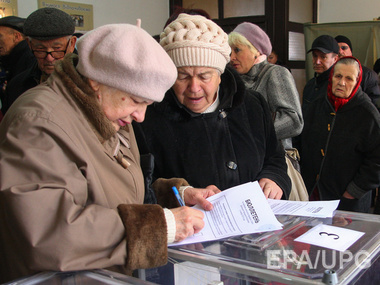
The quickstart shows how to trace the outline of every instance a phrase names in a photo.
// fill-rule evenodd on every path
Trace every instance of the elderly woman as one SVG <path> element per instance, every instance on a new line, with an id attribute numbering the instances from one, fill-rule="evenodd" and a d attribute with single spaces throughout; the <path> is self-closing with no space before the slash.
<path id="1" fill-rule="evenodd" d="M 245 22 L 238 25 L 229 35 L 229 43 L 231 47 L 231 64 L 237 71 L 241 75 L 246 87 L 249 89 L 259 92 L 267 101 L 272 115 L 274 119 L 274 124 L 277 137 L 282 143 L 285 149 L 292 148 L 292 138 L 300 134 L 303 127 L 303 121 L 299 95 L 293 78 L 290 72 L 285 67 L 269 63 L 266 58 L 271 54 L 272 46 L 269 38 L 265 32 L 255 24 Z"/>
<path id="2" fill-rule="evenodd" d="M 1 258 L 0 283 L 45 270 L 68 271 L 111 267 L 119 271 L 163 265 L 167 262 L 167 244 L 184 238 L 200 230 L 204 225 L 202 212 L 186 207 L 164 209 L 158 205 L 141 205 L 144 198 L 144 183 L 136 141 L 131 125 L 132 121 L 142 122 L 148 104 L 162 100 L 165 92 L 174 82 L 177 75 L 175 66 L 163 49 L 147 32 L 136 26 L 125 24 L 115 24 L 99 27 L 80 38 L 77 47 L 79 56 L 70 54 L 57 64 L 54 72 L 46 82 L 26 92 L 11 107 L 0 126 L 0 246 Z M 210 209 L 212 205 L 204 199 L 218 191 L 213 189 L 190 189 L 184 193 L 187 204 L 201 203 L 204 208 Z M 165 189 L 165 184 L 179 187 L 188 184 L 183 179 L 161 180 L 159 189 Z M 174 194 L 170 192 L 162 195 L 174 201 Z"/>
<path id="3" fill-rule="evenodd" d="M 177 19 L 168 25 L 160 36 L 160 43 L 175 63 L 178 71 L 178 76 L 173 87 L 167 92 L 163 101 L 148 107 L 145 121 L 141 124 L 136 124 L 141 131 L 137 137 L 140 148 L 153 153 L 155 158 L 155 168 L 154 173 L 156 177 L 184 177 L 192 186 L 201 187 L 212 184 L 223 190 L 246 182 L 258 180 L 266 196 L 277 199 L 288 196 L 290 189 L 290 181 L 287 175 L 284 155 L 275 135 L 271 113 L 263 97 L 246 89 L 238 74 L 231 68 L 226 66 L 229 60 L 230 49 L 227 35 L 218 25 L 202 16 L 194 15 L 180 14 Z"/>
<path id="4" fill-rule="evenodd" d="M 331 70 L 327 92 L 327 96 L 316 101 L 311 105 L 310 110 L 305 117 L 305 125 L 301 137 L 301 172 L 312 200 L 326 200 L 341 199 L 339 209 L 351 211 L 368 212 L 371 204 L 371 190 L 380 186 L 380 118 L 377 110 L 368 97 L 361 89 L 360 84 L 362 76 L 362 69 L 359 61 L 352 57 L 342 57 Z"/>

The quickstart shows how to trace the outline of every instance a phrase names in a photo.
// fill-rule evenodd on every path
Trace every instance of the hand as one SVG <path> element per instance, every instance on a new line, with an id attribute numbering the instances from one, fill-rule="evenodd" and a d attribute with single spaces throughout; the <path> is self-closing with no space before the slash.
<path id="1" fill-rule="evenodd" d="M 203 220 L 204 216 L 203 212 L 196 209 L 190 208 L 185 206 L 177 208 L 170 209 L 175 217 L 176 225 L 176 230 L 175 241 L 181 241 L 187 237 L 199 232 L 204 226 L 204 222 Z"/>
<path id="2" fill-rule="evenodd" d="M 281 188 L 273 181 L 269 179 L 265 178 L 263 178 L 259 180 L 259 184 L 263 191 L 266 198 L 277 199 L 281 199 L 283 192 Z"/>
<path id="3" fill-rule="evenodd" d="M 346 191 L 343 193 L 343 197 L 347 199 L 355 199 L 355 197 L 354 197 Z"/>
<path id="4" fill-rule="evenodd" d="M 188 188 L 185 190 L 184 197 L 185 203 L 189 205 L 193 205 L 197 204 L 201 206 L 203 209 L 207 211 L 212 210 L 213 207 L 211 203 L 205 199 L 220 192 L 222 192 L 214 185 L 210 185 L 205 188 Z"/>

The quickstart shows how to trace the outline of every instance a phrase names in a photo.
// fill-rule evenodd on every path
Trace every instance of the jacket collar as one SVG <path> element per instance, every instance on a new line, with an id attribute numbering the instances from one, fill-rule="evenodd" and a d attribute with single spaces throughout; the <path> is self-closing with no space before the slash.
<path id="1" fill-rule="evenodd" d="M 55 67 L 55 71 L 74 99 L 85 115 L 87 120 L 101 143 L 103 143 L 116 135 L 116 131 L 111 122 L 107 119 L 98 102 L 95 93 L 88 83 L 86 78 L 79 74 L 75 68 L 78 62 L 78 56 L 75 54 L 68 54 L 60 61 L 58 61 Z"/>

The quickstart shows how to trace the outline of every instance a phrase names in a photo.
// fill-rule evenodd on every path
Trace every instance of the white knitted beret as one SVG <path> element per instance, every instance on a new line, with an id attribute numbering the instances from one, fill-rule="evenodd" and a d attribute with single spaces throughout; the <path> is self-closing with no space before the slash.
<path id="1" fill-rule="evenodd" d="M 177 19 L 168 25 L 160 35 L 160 43 L 172 59 L 177 67 L 190 66 L 212 67 L 218 69 L 223 73 L 226 65 L 230 59 L 231 48 L 228 43 L 228 35 L 214 22 L 199 15 L 180 14 Z"/>
<path id="2" fill-rule="evenodd" d="M 79 59 L 77 69 L 79 73 L 88 78 L 103 84 L 142 98 L 155 101 L 160 101 L 164 98 L 165 93 L 174 83 L 177 77 L 177 69 L 171 59 L 155 39 L 140 27 L 128 24 L 112 24 L 102 26 L 91 31 L 80 37 L 77 43 L 77 48 Z"/>

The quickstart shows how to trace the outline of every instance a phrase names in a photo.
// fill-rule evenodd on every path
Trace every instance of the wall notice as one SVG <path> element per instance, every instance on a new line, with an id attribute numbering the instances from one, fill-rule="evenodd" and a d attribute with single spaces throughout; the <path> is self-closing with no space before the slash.
<path id="1" fill-rule="evenodd" d="M 61 1 L 47 0 L 38 0 L 38 8 L 50 7 L 59 9 L 67 13 L 72 17 L 76 27 L 76 32 L 82 32 L 89 31 L 93 29 L 93 5 Z"/>

